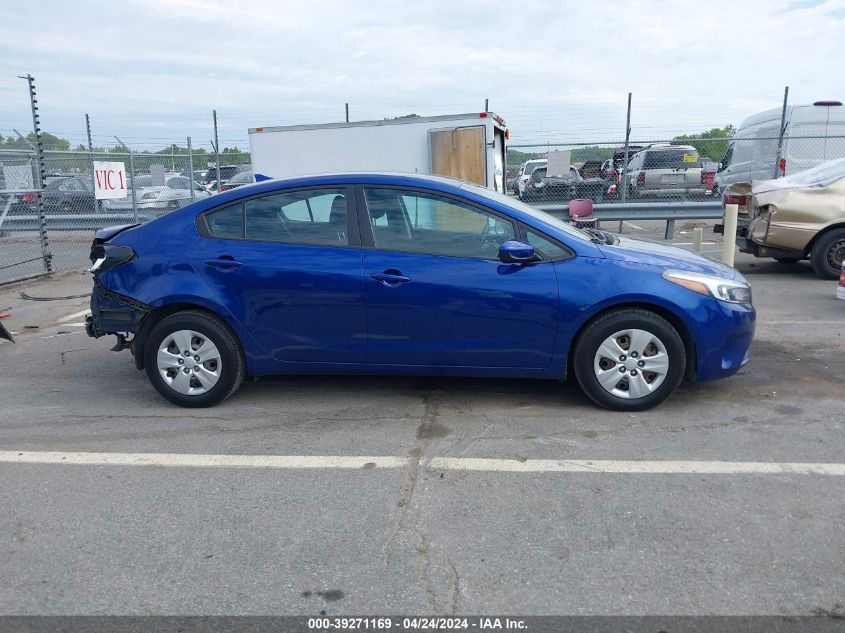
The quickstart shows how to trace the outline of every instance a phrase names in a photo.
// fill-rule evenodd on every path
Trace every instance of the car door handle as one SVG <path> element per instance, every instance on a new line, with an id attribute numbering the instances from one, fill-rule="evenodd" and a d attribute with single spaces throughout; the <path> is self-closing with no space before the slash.
<path id="1" fill-rule="evenodd" d="M 396 287 L 402 284 L 410 282 L 412 278 L 401 274 L 399 271 L 389 270 L 382 273 L 373 273 L 369 276 L 386 287 Z"/>
<path id="2" fill-rule="evenodd" d="M 231 256 L 222 256 L 216 259 L 206 260 L 206 265 L 222 270 L 230 270 L 242 265 L 241 262 L 237 261 Z"/>

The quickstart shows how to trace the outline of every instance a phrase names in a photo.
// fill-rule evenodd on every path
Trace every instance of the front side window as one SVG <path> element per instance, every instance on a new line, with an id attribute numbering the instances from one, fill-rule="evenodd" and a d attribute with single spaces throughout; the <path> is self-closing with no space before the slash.
<path id="1" fill-rule="evenodd" d="M 542 256 L 544 260 L 554 260 L 563 258 L 569 255 L 568 251 L 545 237 L 531 230 L 526 230 L 525 235 L 526 241 Z"/>
<path id="2" fill-rule="evenodd" d="M 345 188 L 334 188 L 287 192 L 250 199 L 244 203 L 245 229 L 245 239 L 314 245 L 339 246 L 348 246 L 347 227 L 347 204 Z"/>
<path id="3" fill-rule="evenodd" d="M 365 188 L 365 196 L 376 247 L 380 249 L 456 257 L 496 259 L 500 244 L 515 237 L 513 224 L 490 213 L 452 199 L 422 192 L 374 188 Z"/>

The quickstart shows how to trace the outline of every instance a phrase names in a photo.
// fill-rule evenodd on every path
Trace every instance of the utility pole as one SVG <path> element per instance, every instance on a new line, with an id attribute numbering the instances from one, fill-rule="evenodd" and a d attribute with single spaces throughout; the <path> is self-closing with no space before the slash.
<path id="1" fill-rule="evenodd" d="M 188 159 L 189 163 L 188 167 L 189 175 L 189 182 L 191 202 L 195 202 L 195 195 L 193 162 L 192 151 L 191 137 L 189 136 L 187 137 Z"/>
<path id="2" fill-rule="evenodd" d="M 485 101 L 484 112 L 488 112 L 489 110 L 489 98 L 485 98 Z"/>
<path id="3" fill-rule="evenodd" d="M 621 197 L 623 204 L 626 200 L 627 188 L 627 170 L 629 155 L 629 142 L 631 130 L 631 111 L 632 93 L 628 92 L 627 105 L 626 127 L 624 149 L 624 162 L 621 173 L 620 180 L 620 185 L 622 186 Z"/>
<path id="4" fill-rule="evenodd" d="M 45 160 L 36 95 L 34 78 L 28 73 L 26 76 L 19 76 L 19 78 L 26 79 L 28 83 L 31 106 L 37 163 L 36 178 L 36 203 L 38 223 L 38 230 L 40 239 L 45 270 L 48 273 L 52 273 L 52 256 L 50 252 L 47 232 L 43 193 L 43 189 L 46 178 L 45 169 Z"/>
<path id="5" fill-rule="evenodd" d="M 348 124 L 349 121 L 349 102 L 345 103 L 345 120 Z"/>
<path id="6" fill-rule="evenodd" d="M 786 85 L 784 92 L 781 121 L 776 156 L 773 178 L 777 179 L 780 174 L 780 164 L 786 124 L 786 117 L 789 87 Z"/>
<path id="7" fill-rule="evenodd" d="M 221 176 L 219 147 L 218 130 L 216 108 L 213 112 L 214 132 L 214 145 L 216 161 L 216 181 L 217 191 L 220 192 L 220 180 Z"/>

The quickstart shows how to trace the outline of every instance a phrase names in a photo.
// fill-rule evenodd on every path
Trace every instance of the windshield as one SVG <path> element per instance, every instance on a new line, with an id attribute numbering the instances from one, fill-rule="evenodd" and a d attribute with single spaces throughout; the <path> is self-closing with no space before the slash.
<path id="1" fill-rule="evenodd" d="M 835 160 L 823 163 L 813 168 L 790 175 L 786 180 L 799 185 L 810 187 L 825 187 L 845 177 L 845 158 L 841 158 Z"/>
<path id="2" fill-rule="evenodd" d="M 139 188 L 152 186 L 152 176 L 147 176 L 141 175 L 130 179 L 128 183 L 130 190 L 133 186 Z"/>
<path id="3" fill-rule="evenodd" d="M 511 197 L 481 186 L 465 182 L 461 184 L 461 188 L 471 192 L 492 201 L 520 211 L 546 225 L 554 229 L 557 229 L 577 238 L 587 241 L 591 241 L 592 237 L 588 234 L 553 216 Z"/>
<path id="4" fill-rule="evenodd" d="M 523 174 L 527 176 L 531 175 L 536 168 L 543 166 L 547 163 L 544 161 L 535 161 L 533 162 L 527 162 Z"/>

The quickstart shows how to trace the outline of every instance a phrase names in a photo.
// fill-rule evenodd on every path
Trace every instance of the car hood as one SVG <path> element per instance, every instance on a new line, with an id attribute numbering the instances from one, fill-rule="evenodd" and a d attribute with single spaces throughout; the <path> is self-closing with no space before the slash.
<path id="1" fill-rule="evenodd" d="M 717 276 L 729 279 L 742 279 L 741 275 L 734 269 L 718 261 L 687 250 L 653 241 L 633 239 L 623 236 L 617 235 L 619 243 L 611 245 L 600 244 L 599 248 L 607 258 L 654 266 L 666 269 L 675 269 Z"/>

